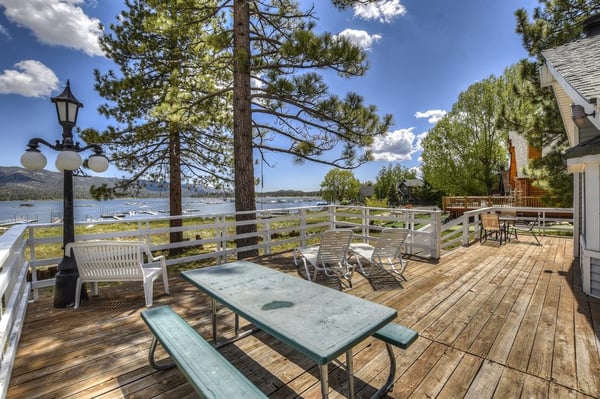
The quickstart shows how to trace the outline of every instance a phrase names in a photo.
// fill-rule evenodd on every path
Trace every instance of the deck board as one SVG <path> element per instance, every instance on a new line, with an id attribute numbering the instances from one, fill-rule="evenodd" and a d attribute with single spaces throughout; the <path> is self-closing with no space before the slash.
<path id="1" fill-rule="evenodd" d="M 397 280 L 391 274 L 381 273 L 368 280 L 356 273 L 353 277 L 354 286 L 347 293 L 396 308 L 399 322 L 420 332 L 420 338 L 406 350 L 395 349 L 397 368 L 395 387 L 388 397 L 403 398 L 600 398 L 600 301 L 582 294 L 579 267 L 572 257 L 573 243 L 569 238 L 541 237 L 542 246 L 533 245 L 530 236 L 502 245 L 492 241 L 459 248 L 445 255 L 438 262 L 411 257 L 405 274 L 408 281 Z M 78 309 L 53 309 L 51 292 L 43 292 L 39 301 L 29 304 L 8 393 L 8 398 L 159 398 L 163 399 L 198 398 L 179 370 L 155 371 L 148 364 L 147 353 L 151 337 L 139 314 L 144 308 L 144 296 L 140 283 L 100 285 L 100 294 Z M 320 398 L 319 370 L 310 360 L 263 332 L 258 333 L 218 350 L 271 398 Z M 155 286 L 155 305 L 168 304 L 205 337 L 211 336 L 210 300 L 172 271 L 169 275 L 172 295 L 164 296 L 160 283 Z M 370 337 L 354 348 L 355 389 L 358 398 L 370 397 L 387 378 L 388 360 L 383 343 Z M 330 367 L 330 398 L 347 397 L 347 379 L 344 369 L 333 363 Z M 255 260 L 265 265 L 295 274 L 291 254 L 283 253 Z M 233 317 L 225 308 L 219 311 L 219 333 L 227 335 L 233 332 Z M 335 288 L 335 280 L 322 282 Z M 167 357 L 159 348 L 158 357 Z"/>

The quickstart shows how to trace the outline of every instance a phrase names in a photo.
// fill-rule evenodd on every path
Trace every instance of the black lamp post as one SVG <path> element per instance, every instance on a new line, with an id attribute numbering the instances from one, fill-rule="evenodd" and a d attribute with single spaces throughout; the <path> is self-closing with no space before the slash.
<path id="1" fill-rule="evenodd" d="M 94 171 L 100 173 L 105 171 L 108 167 L 108 160 L 104 154 L 102 148 L 97 144 L 92 144 L 82 147 L 73 141 L 72 129 L 76 125 L 78 110 L 84 106 L 71 93 L 69 80 L 67 86 L 61 94 L 50 99 L 56 107 L 59 122 L 63 127 L 62 141 L 57 140 L 54 145 L 40 138 L 34 138 L 29 141 L 27 151 L 21 156 L 21 163 L 27 170 L 41 170 L 46 166 L 47 160 L 38 148 L 40 144 L 60 152 L 55 162 L 56 168 L 64 172 L 63 211 L 63 258 L 58 266 L 58 271 L 55 278 L 54 307 L 59 308 L 65 308 L 74 304 L 76 284 L 78 276 L 78 270 L 74 258 L 69 254 L 64 253 L 64 249 L 68 243 L 74 242 L 73 179 L 74 171 L 78 171 L 82 164 L 82 160 L 79 153 L 91 149 L 94 153 L 88 160 L 88 166 Z"/>

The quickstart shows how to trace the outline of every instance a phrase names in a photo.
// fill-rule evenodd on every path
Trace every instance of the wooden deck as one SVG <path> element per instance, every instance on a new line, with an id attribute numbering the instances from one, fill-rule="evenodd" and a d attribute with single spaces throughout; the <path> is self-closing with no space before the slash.
<path id="1" fill-rule="evenodd" d="M 402 288 L 391 276 L 384 274 L 369 281 L 355 274 L 353 288 L 345 292 L 396 308 L 399 322 L 420 331 L 421 336 L 407 351 L 396 349 L 397 363 L 396 385 L 389 398 L 600 398 L 600 302 L 582 295 L 578 270 L 572 259 L 572 239 L 542 237 L 543 246 L 532 245 L 532 237 L 520 237 L 521 241 L 500 246 L 492 242 L 457 249 L 434 264 L 411 259 Z M 148 366 L 147 353 L 151 337 L 140 316 L 145 301 L 141 284 L 126 283 L 100 287 L 100 295 L 79 309 L 54 309 L 48 293 L 41 301 L 30 304 L 7 398 L 195 398 L 195 394 L 177 369 L 157 372 Z M 262 332 L 258 333 L 219 350 L 264 392 L 272 398 L 320 397 L 317 367 L 309 360 Z M 369 397 L 386 380 L 388 360 L 382 343 L 370 338 L 354 349 L 356 397 Z M 205 336 L 210 336 L 209 300 L 173 272 L 171 296 L 155 296 L 155 305 L 169 304 Z M 331 398 L 347 397 L 344 370 L 330 365 Z M 264 264 L 295 274 L 290 253 L 259 260 Z M 231 325 L 233 319 L 225 309 L 221 314 L 220 326 Z M 163 286 L 157 284 L 154 289 L 161 295 Z"/>

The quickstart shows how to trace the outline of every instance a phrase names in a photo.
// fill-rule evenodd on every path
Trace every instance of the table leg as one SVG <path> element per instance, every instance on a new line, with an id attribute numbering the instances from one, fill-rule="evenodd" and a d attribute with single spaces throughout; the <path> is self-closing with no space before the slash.
<path id="1" fill-rule="evenodd" d="M 353 366 L 353 362 L 352 349 L 349 349 L 346 353 L 346 361 L 348 384 L 348 395 L 349 399 L 354 399 L 355 395 L 354 394 L 354 385 Z"/>
<path id="2" fill-rule="evenodd" d="M 253 334 L 260 330 L 256 327 L 253 327 L 241 333 L 240 334 L 239 317 L 238 313 L 234 313 L 235 333 L 234 337 L 226 339 L 218 340 L 217 323 L 217 301 L 213 298 L 211 298 L 212 316 L 212 325 L 213 345 L 216 349 L 229 344 L 247 336 Z"/>
<path id="3" fill-rule="evenodd" d="M 212 329 L 213 341 L 213 345 L 217 346 L 217 314 L 216 316 L 217 310 L 217 305 L 216 300 L 213 298 L 211 299 L 212 303 Z"/>
<path id="4" fill-rule="evenodd" d="M 396 362 L 393 350 L 393 346 L 386 342 L 386 347 L 390 361 L 390 369 L 387 381 L 386 382 L 383 387 L 378 390 L 370 399 L 377 399 L 383 397 L 392 390 L 395 377 L 396 369 Z"/>
<path id="5" fill-rule="evenodd" d="M 322 398 L 324 399 L 328 399 L 329 386 L 328 377 L 328 365 L 327 363 L 322 365 L 320 363 L 319 368 L 320 372 L 321 388 Z"/>

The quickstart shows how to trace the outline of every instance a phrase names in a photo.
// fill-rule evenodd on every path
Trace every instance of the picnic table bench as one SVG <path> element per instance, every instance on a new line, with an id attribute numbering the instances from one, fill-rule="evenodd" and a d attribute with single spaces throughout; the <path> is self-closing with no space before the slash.
<path id="1" fill-rule="evenodd" d="M 161 306 L 141 312 L 142 317 L 152 332 L 153 338 L 148 358 L 152 367 L 161 370 L 177 366 L 199 395 L 204 398 L 224 399 L 245 398 L 268 398 L 207 341 L 201 336 L 184 320 L 168 306 Z M 161 344 L 173 361 L 173 363 L 161 364 L 157 363 L 154 358 L 157 342 Z"/>
<path id="2" fill-rule="evenodd" d="M 153 334 L 153 338 L 148 356 L 149 364 L 157 370 L 164 370 L 177 366 L 196 391 L 201 396 L 207 398 L 267 398 L 267 396 L 262 392 L 225 358 L 206 340 L 201 336 L 184 320 L 168 306 L 162 306 L 156 308 L 143 311 L 141 315 Z M 392 390 L 395 377 L 395 358 L 392 346 L 396 346 L 406 350 L 419 336 L 416 331 L 396 323 L 389 323 L 375 333 L 374 337 L 385 342 L 391 364 L 389 376 L 384 386 L 375 393 L 371 398 L 380 398 Z M 155 360 L 155 352 L 159 341 L 171 358 L 173 362 L 159 363 Z"/>

